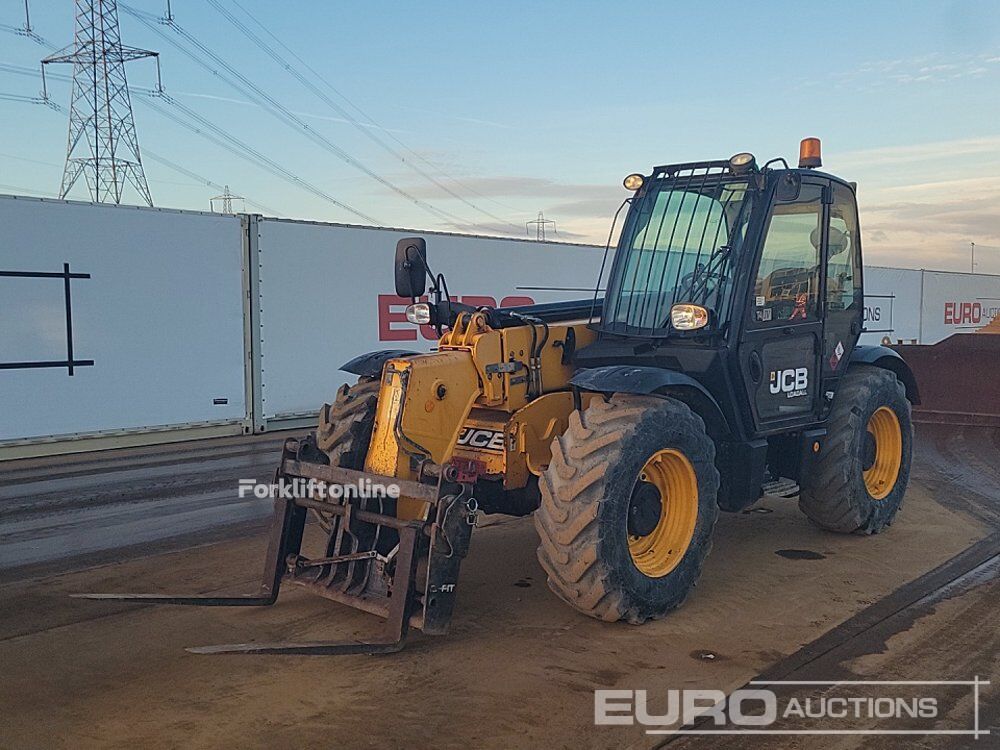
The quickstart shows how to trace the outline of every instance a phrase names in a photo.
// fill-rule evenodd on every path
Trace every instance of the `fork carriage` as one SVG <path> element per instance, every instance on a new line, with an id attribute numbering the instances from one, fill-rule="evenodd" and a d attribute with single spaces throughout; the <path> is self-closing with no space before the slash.
<path id="1" fill-rule="evenodd" d="M 335 500 L 277 494 L 261 582 L 257 594 L 237 596 L 183 596 L 148 594 L 83 594 L 81 598 L 202 606 L 268 606 L 274 604 L 284 583 L 302 587 L 311 593 L 384 618 L 383 632 L 374 638 L 354 641 L 247 643 L 188 648 L 193 653 L 315 654 L 392 653 L 402 649 L 411 626 L 431 635 L 446 635 L 453 614 L 459 568 L 467 553 L 478 510 L 471 491 L 477 475 L 468 462 L 448 465 L 433 485 L 331 466 L 315 461 L 316 449 L 313 435 L 285 441 L 274 484 L 279 486 L 297 479 L 315 480 L 325 486 L 396 485 L 400 496 L 427 504 L 424 520 L 404 520 L 391 513 L 374 511 L 368 506 L 386 503 L 383 498 L 347 498 L 347 493 Z M 309 558 L 301 552 L 309 510 L 329 520 L 322 556 Z"/>

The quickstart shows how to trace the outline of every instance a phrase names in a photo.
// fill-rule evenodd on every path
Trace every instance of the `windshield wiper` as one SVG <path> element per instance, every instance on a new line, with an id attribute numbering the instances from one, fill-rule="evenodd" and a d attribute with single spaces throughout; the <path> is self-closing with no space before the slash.
<path id="1" fill-rule="evenodd" d="M 732 252 L 731 245 L 721 245 L 709 256 L 707 264 L 695 268 L 691 275 L 691 279 L 685 292 L 674 296 L 675 303 L 682 303 L 686 302 L 696 304 L 701 294 L 707 294 L 707 286 L 709 281 L 714 278 L 719 280 L 718 290 L 725 285 L 727 278 L 721 271 Z M 660 327 L 665 329 L 670 323 L 670 314 L 668 310 L 667 316 Z"/>

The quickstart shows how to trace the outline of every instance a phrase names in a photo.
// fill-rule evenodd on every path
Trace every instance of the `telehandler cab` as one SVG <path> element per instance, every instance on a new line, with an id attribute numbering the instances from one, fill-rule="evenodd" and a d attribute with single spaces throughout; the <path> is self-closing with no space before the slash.
<path id="1" fill-rule="evenodd" d="M 324 487 L 394 486 L 399 492 L 359 498 L 343 492 L 278 499 L 260 592 L 243 598 L 105 594 L 92 597 L 224 606 L 273 604 L 284 582 L 386 618 L 385 634 L 362 642 L 249 643 L 191 649 L 203 653 L 375 653 L 399 650 L 411 625 L 435 636 L 447 632 L 459 586 L 458 572 L 479 513 L 533 514 L 539 538 L 538 558 L 557 597 L 595 619 L 639 623 L 666 615 L 689 595 L 701 572 L 719 510 L 740 511 L 767 493 L 798 497 L 801 510 L 819 526 L 836 532 L 874 534 L 891 524 L 906 491 L 911 459 L 911 403 L 918 403 L 917 384 L 898 354 L 881 346 L 858 346 L 864 306 L 861 243 L 854 185 L 820 171 L 819 141 L 805 139 L 797 170 L 778 158 L 759 167 L 749 152 L 725 160 L 672 164 L 627 177 L 628 207 L 603 298 L 505 309 L 476 308 L 450 301 L 442 277 L 431 274 L 423 239 L 403 239 L 396 248 L 396 294 L 414 300 L 406 312 L 410 322 L 436 326 L 441 338 L 435 352 L 386 351 L 367 353 L 342 366 L 359 379 L 322 408 L 315 433 L 285 442 L 277 480 L 314 479 Z M 301 548 L 308 511 L 325 529 L 324 545 L 308 558 Z M 417 302 L 431 279 L 430 300 Z"/>

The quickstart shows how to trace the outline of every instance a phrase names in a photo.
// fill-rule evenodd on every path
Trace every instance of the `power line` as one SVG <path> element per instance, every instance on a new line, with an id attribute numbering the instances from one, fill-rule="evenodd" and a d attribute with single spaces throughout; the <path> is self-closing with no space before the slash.
<path id="1" fill-rule="evenodd" d="M 139 101 L 167 119 L 273 175 L 328 202 L 356 216 L 370 224 L 384 226 L 380 221 L 331 196 L 321 189 L 308 182 L 191 109 L 182 104 L 164 92 L 130 85 L 130 92 L 141 95 Z M 38 70 L 0 62 L 0 70 L 36 78 Z M 64 111 L 60 106 L 48 100 L 28 97 L 18 97 L 17 101 L 44 104 L 60 112 Z M 155 103 L 153 99 L 168 103 L 199 124 L 204 130 L 168 109 Z M 179 166 L 161 156 L 155 157 L 145 148 L 145 153 L 175 169 Z M 257 201 L 246 199 L 251 203 L 274 215 L 282 215 Z M 70 82 L 71 76 L 49 73 L 47 77 Z M 221 190 L 222 185 L 200 178 L 204 183 Z"/>
<path id="2" fill-rule="evenodd" d="M 310 183 L 226 131 L 166 94 L 138 91 L 146 96 L 142 102 L 163 116 L 223 148 L 237 156 L 253 163 L 269 172 L 358 217 L 370 224 L 384 226 L 379 220 L 330 195 L 320 188 Z M 175 113 L 159 105 L 157 100 L 163 100 L 201 125 L 205 130 L 185 120 Z"/>
<path id="3" fill-rule="evenodd" d="M 255 102 L 259 106 L 269 111 L 288 125 L 297 128 L 313 140 L 332 152 L 347 163 L 361 170 L 388 188 L 447 222 L 461 227 L 465 221 L 454 214 L 432 205 L 408 193 L 381 176 L 375 173 L 345 151 L 312 129 L 302 120 L 263 91 L 181 27 L 172 22 L 172 17 L 158 19 L 149 14 L 127 6 L 122 2 L 118 7 L 138 20 L 159 36 L 203 67 Z M 165 22 L 191 44 L 244 83 L 250 91 L 245 90 L 233 81 L 208 65 L 193 52 L 162 33 L 153 23 L 162 24 Z M 321 95 L 335 110 L 371 137 L 370 131 L 348 112 L 317 90 L 313 90 L 317 95 Z M 348 103 L 388 136 L 406 148 L 399 139 L 386 131 L 361 109 L 348 100 Z M 445 186 L 440 187 L 504 225 L 509 225 L 505 220 L 482 210 Z M 371 223 L 381 224 L 370 216 L 361 213 L 341 202 L 333 201 L 341 207 Z M 232 19 L 255 41 L 264 47 L 267 45 L 236 19 Z M 398 158 L 411 165 L 418 172 L 423 171 L 406 161 L 404 157 L 383 142 L 383 147 L 396 154 Z M 38 35 L 32 37 L 39 43 L 50 47 L 52 46 Z M 253 91 L 270 103 L 272 107 L 264 105 L 251 91 Z M 329 82 L 320 77 L 334 92 L 343 97 Z M 25 31 L 9 27 L 12 32 L 25 35 Z M 277 56 L 283 66 L 292 68 L 288 62 Z M 429 164 L 428 160 L 413 152 L 416 157 Z M 277 42 L 287 49 L 286 45 L 274 37 Z M 298 78 L 302 75 L 297 71 L 292 71 Z M 324 199 L 333 200 L 330 196 L 323 194 Z M 433 175 L 427 175 L 428 179 L 434 180 Z M 304 83 L 308 82 L 308 78 L 302 77 Z M 302 60 L 297 55 L 293 55 L 297 59 Z M 219 8 L 222 13 L 226 9 Z M 254 17 L 254 22 L 260 25 Z M 294 181 L 300 181 L 295 176 Z M 177 104 L 176 99 L 171 102 Z M 308 64 L 302 62 L 308 68 Z"/>
<path id="4" fill-rule="evenodd" d="M 172 170 L 208 186 L 221 190 L 225 187 L 148 149 L 144 147 L 143 151 L 146 157 L 162 164 Z M 22 97 L 18 96 L 12 100 L 34 104 L 43 104 L 54 111 L 65 114 L 66 110 L 59 104 L 40 98 Z M 281 216 L 282 214 L 276 210 L 249 198 L 244 198 L 246 202 L 257 207 L 272 216 Z M 43 195 L 52 195 L 50 193 L 9 185 L 4 186 L 5 187 Z M 49 166 L 61 167 L 63 165 L 18 157 L 9 157 L 25 161 L 42 164 Z M 69 80 L 69 76 L 54 75 L 53 77 Z M 2 65 L 1 67 L 10 68 L 15 66 Z M 14 70 L 9 72 L 22 72 Z M 0 98 L 4 97 L 0 93 Z"/>
<path id="5" fill-rule="evenodd" d="M 227 190 L 229 186 L 221 186 L 217 183 L 182 166 L 170 160 L 144 149 L 146 156 L 177 172 L 208 186 L 218 190 Z M 274 209 L 249 198 L 241 198 L 245 203 L 256 206 L 264 212 L 272 216 L 280 217 L 282 214 Z"/>
<path id="6" fill-rule="evenodd" d="M 323 148 L 384 186 L 425 210 L 447 221 L 462 223 L 462 219 L 415 197 L 369 168 L 314 129 L 205 45 L 175 22 L 168 23 L 169 27 L 213 62 L 225 70 L 231 77 L 222 74 L 218 69 L 204 61 L 201 57 L 162 32 L 158 27 L 160 22 L 146 13 L 122 4 L 123 10 L 207 70 L 268 111 L 287 125 L 297 129 Z"/>
<path id="7" fill-rule="evenodd" d="M 330 97 L 310 79 L 303 74 L 244 24 L 217 0 L 207 0 L 211 5 L 245 36 L 249 39 L 304 86 L 367 137 L 388 153 L 440 189 L 476 211 L 511 228 L 517 228 L 508 221 L 480 207 L 446 185 L 425 170 L 415 164 L 381 138 L 369 127 L 364 125 L 347 110 Z M 253 14 L 238 4 L 234 3 L 259 26 L 264 27 Z M 362 112 L 361 114 L 379 129 L 386 133 L 371 117 Z M 343 94 L 337 91 L 338 95 L 346 100 Z M 392 138 L 401 143 L 396 137 Z"/>
<path id="8" fill-rule="evenodd" d="M 5 189 L 14 191 L 19 194 L 31 194 L 46 197 L 52 197 L 52 193 L 48 191 L 41 191 L 16 185 L 6 184 L 0 184 L 0 189 Z"/>
<path id="9" fill-rule="evenodd" d="M 38 68 L 34 68 L 7 63 L 0 62 L 0 70 L 24 76 L 28 76 L 34 78 L 39 78 L 40 72 Z M 59 80 L 72 81 L 71 76 L 57 73 L 49 73 L 48 76 Z"/>
<path id="10" fill-rule="evenodd" d="M 331 91 L 343 100 L 363 118 L 415 158 L 437 171 L 467 192 L 474 194 L 500 207 L 511 210 L 518 210 L 476 190 L 470 186 L 465 184 L 457 178 L 447 173 L 439 166 L 408 146 L 390 131 L 381 125 L 370 115 L 335 86 L 325 77 L 278 37 L 237 0 L 231 0 L 232 4 L 244 12 L 251 20 L 260 29 L 311 74 Z"/>
<path id="11" fill-rule="evenodd" d="M 5 93 L 0 93 L 0 99 L 4 100 L 21 102 L 35 104 L 50 104 L 43 97 L 34 97 L 25 95 Z"/>
<path id="12" fill-rule="evenodd" d="M 25 22 L 23 27 L 17 27 L 6 24 L 0 24 L 0 30 L 19 36 L 27 38 L 42 46 L 51 48 L 54 46 L 47 40 L 36 33 L 31 26 L 27 0 L 25 2 Z"/>

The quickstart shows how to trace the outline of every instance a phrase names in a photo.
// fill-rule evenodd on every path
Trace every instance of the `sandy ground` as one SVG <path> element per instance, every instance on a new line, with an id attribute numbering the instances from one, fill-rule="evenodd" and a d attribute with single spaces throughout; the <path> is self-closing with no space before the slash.
<path id="1" fill-rule="evenodd" d="M 534 555 L 536 541 L 530 519 L 492 519 L 476 533 L 460 582 L 461 593 L 451 635 L 437 639 L 415 634 L 404 652 L 386 657 L 196 656 L 183 651 L 185 646 L 253 640 L 329 639 L 359 636 L 378 626 L 376 618 L 291 590 L 272 608 L 199 609 L 71 600 L 68 593 L 89 591 L 234 592 L 253 590 L 264 550 L 262 534 L 209 543 L 196 536 L 177 537 L 173 549 L 152 554 L 130 543 L 126 527 L 104 563 L 82 569 L 78 560 L 63 560 L 60 571 L 29 568 L 5 574 L 0 590 L 0 748 L 172 748 L 651 747 L 658 743 L 636 727 L 593 727 L 594 688 L 666 689 L 692 687 L 734 689 L 893 591 L 953 557 L 997 529 L 996 461 L 945 477 L 932 461 L 952 472 L 951 451 L 963 454 L 973 441 L 978 456 L 991 454 L 997 437 L 932 432 L 921 437 L 924 458 L 897 522 L 888 533 L 868 538 L 819 532 L 799 513 L 793 501 L 766 498 L 757 506 L 768 511 L 721 516 L 713 551 L 694 597 L 670 618 L 640 627 L 602 624 L 577 615 L 549 593 Z M 967 679 L 976 653 L 996 653 L 997 586 L 988 578 L 984 584 L 920 611 L 863 653 L 843 655 L 838 670 L 851 663 L 856 673 L 903 674 L 924 660 L 929 671 L 950 665 Z M 781 747 L 862 747 L 810 741 Z M 969 707 L 956 701 L 951 710 L 959 715 Z M 976 639 L 971 622 L 987 634 Z M 961 663 L 955 651 L 973 655 Z M 703 747 L 727 746 L 713 739 Z"/>

